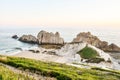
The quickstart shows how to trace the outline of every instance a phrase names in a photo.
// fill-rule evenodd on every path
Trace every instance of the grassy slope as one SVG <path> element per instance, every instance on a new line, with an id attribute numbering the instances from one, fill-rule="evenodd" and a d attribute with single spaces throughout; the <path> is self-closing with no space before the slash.
<path id="1" fill-rule="evenodd" d="M 78 68 L 72 66 L 68 66 L 64 64 L 61 64 L 49 62 L 47 63 L 48 62 L 43 62 L 30 59 L 21 58 L 9 57 L 0 57 L 0 62 L 13 66 L 18 68 L 21 67 L 23 69 L 28 69 L 33 72 L 36 72 L 37 70 L 37 74 L 39 71 L 39 74 L 46 76 L 54 77 L 58 79 L 59 80 L 120 80 L 120 72 L 112 71 L 105 70 L 97 68 L 92 69 L 88 69 Z"/>
<path id="2" fill-rule="evenodd" d="M 30 79 L 28 76 L 24 76 L 20 74 L 16 74 L 7 68 L 3 67 L 5 66 L 0 65 L 0 80 L 32 80 L 34 79 Z"/>

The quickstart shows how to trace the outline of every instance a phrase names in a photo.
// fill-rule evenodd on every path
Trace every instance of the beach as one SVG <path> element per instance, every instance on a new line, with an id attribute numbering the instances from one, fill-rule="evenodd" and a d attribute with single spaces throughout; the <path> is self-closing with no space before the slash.
<path id="1" fill-rule="evenodd" d="M 49 62 L 54 62 L 63 63 L 67 63 L 65 59 L 65 58 L 59 56 L 46 54 L 40 53 L 33 53 L 29 51 L 23 51 L 17 54 L 11 56 L 17 57 L 21 57 L 33 59 L 38 60 Z"/>

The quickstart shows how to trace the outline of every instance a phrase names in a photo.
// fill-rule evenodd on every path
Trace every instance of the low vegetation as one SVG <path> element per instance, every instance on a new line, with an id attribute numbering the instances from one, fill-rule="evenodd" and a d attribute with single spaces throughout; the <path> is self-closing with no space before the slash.
<path id="1" fill-rule="evenodd" d="M 25 76 L 21 74 L 17 74 L 10 70 L 4 66 L 0 65 L 0 80 L 33 80 L 35 79 L 30 78 L 27 76 Z"/>
<path id="2" fill-rule="evenodd" d="M 43 62 L 35 60 L 23 58 L 11 57 L 7 57 L 1 56 L 0 58 L 0 62 L 5 64 L 10 65 L 17 68 L 20 68 L 24 70 L 29 69 L 29 71 L 39 74 L 44 76 L 53 77 L 57 79 L 58 80 L 120 80 L 120 72 L 114 71 L 106 70 L 95 68 L 89 69 L 79 68 L 71 66 L 70 66 L 63 64 L 56 63 L 50 62 Z"/>
<path id="3" fill-rule="evenodd" d="M 81 57 L 85 59 L 89 59 L 99 57 L 99 56 L 96 50 L 95 50 L 91 48 L 86 46 L 86 47 L 79 51 L 78 54 L 80 54 Z"/>
<path id="4" fill-rule="evenodd" d="M 99 63 L 106 60 L 102 59 L 104 58 L 100 58 L 100 57 L 96 50 L 95 50 L 91 48 L 86 46 L 86 47 L 81 50 L 78 52 L 77 52 L 83 59 L 87 59 L 86 62 L 91 63 Z"/>

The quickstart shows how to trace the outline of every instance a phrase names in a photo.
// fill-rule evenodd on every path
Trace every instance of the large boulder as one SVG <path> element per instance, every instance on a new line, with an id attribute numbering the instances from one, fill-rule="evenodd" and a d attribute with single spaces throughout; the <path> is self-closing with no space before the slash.
<path id="1" fill-rule="evenodd" d="M 37 43 L 37 38 L 35 36 L 29 35 L 23 35 L 23 36 L 19 38 L 19 42 L 20 41 L 28 43 Z"/>
<path id="2" fill-rule="evenodd" d="M 40 44 L 62 44 L 60 45 L 64 44 L 64 42 L 63 38 L 61 38 L 59 33 L 57 31 L 55 34 L 51 32 L 50 33 L 42 30 L 42 31 L 39 32 L 37 36 L 38 42 Z"/>
<path id="3" fill-rule="evenodd" d="M 104 41 L 101 41 L 98 37 L 93 35 L 89 32 L 81 32 L 83 33 L 79 33 L 76 38 L 74 38 L 72 42 L 75 43 L 81 42 L 85 42 L 94 46 L 108 52 L 120 52 L 120 49 L 117 45 L 113 44 L 108 45 L 108 42 Z"/>

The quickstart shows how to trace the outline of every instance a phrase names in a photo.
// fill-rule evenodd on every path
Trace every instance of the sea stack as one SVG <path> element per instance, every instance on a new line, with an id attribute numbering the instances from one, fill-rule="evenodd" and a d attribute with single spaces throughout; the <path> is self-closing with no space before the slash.
<path id="1" fill-rule="evenodd" d="M 59 32 L 56 32 L 55 34 L 51 32 L 47 32 L 42 30 L 42 31 L 39 32 L 37 36 L 38 42 L 38 44 L 55 44 L 60 45 L 58 44 L 63 45 L 64 43 L 64 39 L 60 37 L 60 36 Z"/>
<path id="2" fill-rule="evenodd" d="M 85 42 L 94 46 L 103 50 L 107 52 L 120 52 L 120 47 L 116 46 L 118 45 L 113 44 L 113 43 L 109 45 L 108 42 L 104 41 L 101 41 L 98 37 L 93 35 L 89 32 L 81 32 L 83 33 L 79 33 L 76 38 L 73 39 L 72 43 L 74 43 Z"/>

